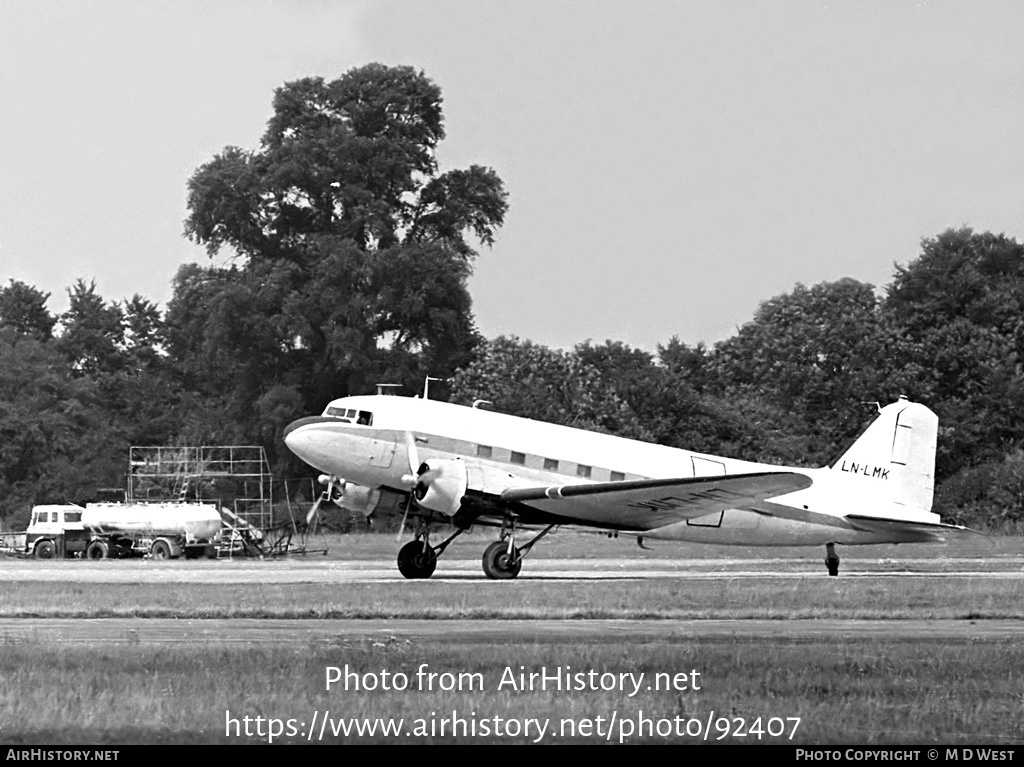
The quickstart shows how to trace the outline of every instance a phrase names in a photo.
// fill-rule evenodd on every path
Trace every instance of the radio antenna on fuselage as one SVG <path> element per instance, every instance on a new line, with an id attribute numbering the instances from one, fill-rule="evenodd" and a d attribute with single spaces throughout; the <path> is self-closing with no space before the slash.
<path id="1" fill-rule="evenodd" d="M 444 379 L 428 376 L 426 376 L 424 385 L 423 396 L 424 400 L 428 399 L 428 393 L 429 383 L 432 381 L 440 381 Z"/>

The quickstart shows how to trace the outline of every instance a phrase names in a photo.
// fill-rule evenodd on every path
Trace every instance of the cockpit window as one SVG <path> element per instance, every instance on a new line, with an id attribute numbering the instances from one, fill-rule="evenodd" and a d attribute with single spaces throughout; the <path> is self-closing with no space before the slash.
<path id="1" fill-rule="evenodd" d="M 81 518 L 82 516 L 81 512 L 64 512 L 64 519 L 65 523 L 74 523 L 81 522 Z"/>
<path id="2" fill-rule="evenodd" d="M 355 423 L 361 425 L 372 425 L 373 418 L 372 413 L 351 408 L 345 408 L 328 406 L 323 415 L 329 417 L 337 419 L 347 423 Z"/>
<path id="3" fill-rule="evenodd" d="M 345 408 L 333 407 L 328 407 L 323 415 L 335 418 L 351 423 L 351 418 L 348 414 L 353 412 L 351 409 L 347 410 Z"/>

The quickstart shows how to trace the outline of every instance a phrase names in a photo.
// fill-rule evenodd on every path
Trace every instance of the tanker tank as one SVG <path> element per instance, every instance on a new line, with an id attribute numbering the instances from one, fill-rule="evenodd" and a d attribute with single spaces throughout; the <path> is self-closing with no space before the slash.
<path id="1" fill-rule="evenodd" d="M 97 534 L 124 532 L 145 534 L 153 536 L 166 535 L 184 535 L 187 541 L 213 541 L 222 528 L 222 518 L 214 505 L 194 503 L 111 504 L 91 503 L 84 508 L 81 519 L 82 525 Z"/>

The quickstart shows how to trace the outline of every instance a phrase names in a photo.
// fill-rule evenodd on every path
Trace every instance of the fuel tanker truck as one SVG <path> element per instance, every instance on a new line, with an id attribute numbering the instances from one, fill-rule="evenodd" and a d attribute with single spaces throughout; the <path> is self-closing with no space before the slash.
<path id="1" fill-rule="evenodd" d="M 24 553 L 39 559 L 70 558 L 103 559 L 107 558 L 148 556 L 154 559 L 214 557 L 222 526 L 221 516 L 214 505 L 203 503 L 162 503 L 140 504 L 91 503 L 83 507 L 75 505 L 42 505 L 33 507 L 30 524 L 25 533 Z"/>

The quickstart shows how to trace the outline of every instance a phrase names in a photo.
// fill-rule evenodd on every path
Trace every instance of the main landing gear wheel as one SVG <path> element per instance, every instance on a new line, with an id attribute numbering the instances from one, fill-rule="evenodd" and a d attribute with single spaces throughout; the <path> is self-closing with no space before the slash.
<path id="1" fill-rule="evenodd" d="M 482 558 L 483 569 L 488 578 L 495 579 L 514 579 L 520 573 L 522 565 L 522 558 L 513 545 L 511 555 L 509 551 L 509 540 L 500 540 L 491 544 L 486 548 Z"/>
<path id="2" fill-rule="evenodd" d="M 825 562 L 829 576 L 838 576 L 839 571 L 840 559 L 836 553 L 835 548 L 835 544 L 829 542 L 826 546 L 826 557 Z"/>
<path id="3" fill-rule="evenodd" d="M 436 568 L 437 558 L 435 551 L 425 540 L 419 539 L 405 544 L 399 551 L 397 562 L 399 570 L 406 579 L 425 579 L 430 577 Z"/>

